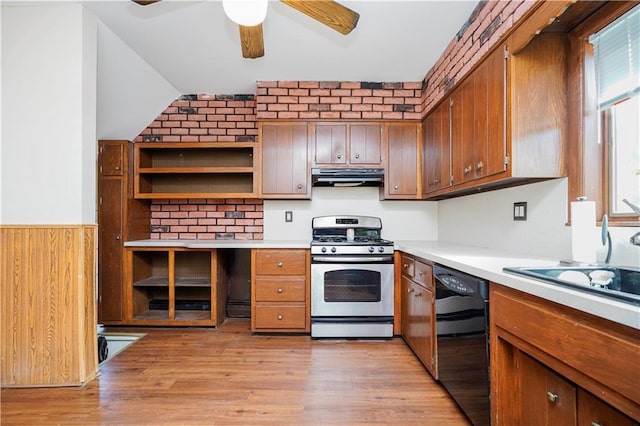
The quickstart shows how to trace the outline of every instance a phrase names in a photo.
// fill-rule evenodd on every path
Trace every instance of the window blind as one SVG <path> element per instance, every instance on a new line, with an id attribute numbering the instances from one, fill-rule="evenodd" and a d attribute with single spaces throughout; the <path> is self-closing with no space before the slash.
<path id="1" fill-rule="evenodd" d="M 594 53 L 596 69 L 596 78 L 598 93 L 598 101 L 600 109 L 606 109 L 619 101 L 640 94 L 640 6 L 636 6 L 624 15 L 597 33 L 591 36 L 589 40 L 594 46 Z"/>

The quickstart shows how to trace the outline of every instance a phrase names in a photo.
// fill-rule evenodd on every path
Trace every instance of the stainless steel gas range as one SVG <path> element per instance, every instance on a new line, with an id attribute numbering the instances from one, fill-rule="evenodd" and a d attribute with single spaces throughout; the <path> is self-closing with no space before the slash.
<path id="1" fill-rule="evenodd" d="M 394 294 L 394 251 L 393 242 L 381 238 L 382 223 L 380 218 L 365 216 L 321 216 L 312 219 L 311 266 L 311 336 L 315 338 L 325 337 L 338 338 L 387 338 L 393 336 Z"/>

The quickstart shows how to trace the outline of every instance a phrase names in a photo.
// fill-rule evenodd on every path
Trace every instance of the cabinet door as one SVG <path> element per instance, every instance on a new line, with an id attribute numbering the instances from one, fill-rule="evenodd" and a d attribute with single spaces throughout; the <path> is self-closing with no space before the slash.
<path id="1" fill-rule="evenodd" d="M 597 426 L 637 426 L 639 422 L 636 422 L 622 413 L 591 394 L 581 389 L 578 389 L 578 425 Z"/>
<path id="2" fill-rule="evenodd" d="M 401 278 L 401 332 L 404 339 L 417 355 L 420 350 L 419 346 L 417 326 L 418 323 L 416 319 L 417 315 L 415 311 L 414 296 L 416 290 L 415 285 L 409 278 L 403 275 Z"/>
<path id="3" fill-rule="evenodd" d="M 420 159 L 418 155 L 418 144 L 419 140 L 418 131 L 419 127 L 415 124 L 410 124 L 389 124 L 386 129 L 387 135 L 387 155 L 388 161 L 385 176 L 385 189 L 386 195 L 390 197 L 399 196 L 403 198 L 418 198 L 418 168 L 420 163 Z"/>
<path id="4" fill-rule="evenodd" d="M 455 90 L 451 97 L 452 101 L 451 106 L 451 134 L 452 166 L 453 184 L 456 185 L 474 179 L 473 155 L 474 157 L 474 146 L 476 142 L 474 138 L 475 118 L 474 79 L 473 75 L 463 82 L 462 85 Z"/>
<path id="5" fill-rule="evenodd" d="M 382 126 L 378 124 L 350 124 L 349 155 L 349 162 L 354 165 L 367 164 L 374 166 L 380 166 L 382 162 Z"/>
<path id="6" fill-rule="evenodd" d="M 109 141 L 101 141 L 100 143 L 98 157 L 98 166 L 99 176 L 121 176 L 123 175 L 125 155 L 125 150 L 126 146 L 120 141 L 114 141 L 110 143 Z"/>
<path id="7" fill-rule="evenodd" d="M 423 145 L 422 149 L 423 155 L 423 166 L 422 170 L 423 182 L 422 190 L 424 195 L 441 189 L 449 186 L 450 178 L 450 134 L 449 111 L 449 100 L 447 99 L 428 115 L 423 122 Z"/>
<path id="8" fill-rule="evenodd" d="M 314 163 L 320 165 L 342 165 L 346 164 L 346 160 L 347 124 L 319 124 L 315 124 L 314 157 Z"/>
<path id="9" fill-rule="evenodd" d="M 485 69 L 486 87 L 487 146 L 486 161 L 483 168 L 485 175 L 489 176 L 503 172 L 507 169 L 505 164 L 506 150 L 505 121 L 505 109 L 506 63 L 504 47 L 495 50 L 486 60 L 482 67 Z"/>
<path id="10" fill-rule="evenodd" d="M 576 389 L 574 385 L 524 353 L 520 353 L 520 404 L 521 416 L 520 423 L 528 425 L 575 425 L 577 420 L 576 415 Z"/>
<path id="11" fill-rule="evenodd" d="M 123 314 L 123 267 L 122 263 L 123 255 L 122 243 L 123 203 L 126 198 L 123 178 L 103 178 L 98 180 L 99 194 L 98 223 L 99 227 L 98 240 L 99 251 L 98 270 L 98 321 L 120 321 L 124 319 Z"/>
<path id="12" fill-rule="evenodd" d="M 262 194 L 264 198 L 274 198 L 274 196 L 283 196 L 290 195 L 296 198 L 309 196 L 308 132 L 306 124 L 271 125 L 264 124 L 262 128 L 261 138 L 262 156 Z"/>

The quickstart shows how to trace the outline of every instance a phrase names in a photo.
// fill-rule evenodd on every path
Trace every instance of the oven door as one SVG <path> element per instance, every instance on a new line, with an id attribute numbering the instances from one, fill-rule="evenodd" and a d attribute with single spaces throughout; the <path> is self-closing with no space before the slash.
<path id="1" fill-rule="evenodd" d="M 394 310 L 394 300 L 393 257 L 390 264 L 385 257 L 383 263 L 372 263 L 360 261 L 362 263 L 330 263 L 336 260 L 325 263 L 320 261 L 312 262 L 311 267 L 311 317 L 354 317 L 393 316 Z"/>

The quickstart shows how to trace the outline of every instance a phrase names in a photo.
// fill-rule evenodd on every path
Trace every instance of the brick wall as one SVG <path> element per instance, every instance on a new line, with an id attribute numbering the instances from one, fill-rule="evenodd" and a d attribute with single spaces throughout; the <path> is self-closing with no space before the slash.
<path id="1" fill-rule="evenodd" d="M 512 28 L 514 24 L 528 12 L 538 2 L 529 0 L 512 0 L 508 1 L 493 0 L 480 2 L 457 34 L 449 44 L 439 59 L 427 73 L 422 83 L 423 89 L 421 107 L 422 116 L 427 114 L 444 96 L 449 90 L 459 82 L 498 41 L 502 36 Z"/>
<path id="2" fill-rule="evenodd" d="M 255 115 L 255 95 L 218 95 L 198 94 L 196 95 L 184 95 L 174 101 L 133 140 L 137 142 L 252 142 L 257 140 L 257 123 Z M 244 239 L 261 240 L 263 236 L 263 201 L 255 199 L 211 199 L 207 200 L 153 200 L 151 206 L 151 239 Z"/>
<path id="3" fill-rule="evenodd" d="M 256 116 L 258 120 L 271 119 L 303 120 L 307 119 L 348 120 L 416 120 L 421 118 L 421 82 L 363 82 L 309 81 L 275 81 L 269 82 L 261 81 L 257 83 L 256 108 Z"/>
<path id="4" fill-rule="evenodd" d="M 153 200 L 151 206 L 151 239 L 234 239 L 257 240 L 263 239 L 263 201 L 258 199 L 211 199 L 207 200 Z"/>
<path id="5" fill-rule="evenodd" d="M 133 142 L 210 142 L 257 141 L 257 125 L 255 113 L 255 98 L 254 94 L 242 95 L 217 95 L 199 94 L 197 95 L 184 95 L 174 101 L 139 135 L 135 138 Z"/>

